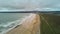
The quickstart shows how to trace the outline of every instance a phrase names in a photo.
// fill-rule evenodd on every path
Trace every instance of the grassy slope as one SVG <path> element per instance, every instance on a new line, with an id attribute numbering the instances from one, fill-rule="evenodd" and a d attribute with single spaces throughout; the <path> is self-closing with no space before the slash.
<path id="1" fill-rule="evenodd" d="M 51 14 L 40 14 L 41 17 L 42 15 L 41 20 L 41 34 L 60 34 L 60 16 L 58 16 Z M 43 20 L 43 18 L 44 18 L 44 19 Z M 47 23 L 48 23 L 48 24 L 47 25 Z"/>

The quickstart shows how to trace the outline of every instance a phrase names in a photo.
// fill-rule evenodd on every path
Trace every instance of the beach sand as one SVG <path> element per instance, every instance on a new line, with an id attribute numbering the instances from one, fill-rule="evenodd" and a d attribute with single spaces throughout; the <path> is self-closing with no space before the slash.
<path id="1" fill-rule="evenodd" d="M 13 29 L 6 33 L 7 34 L 40 34 L 40 16 L 37 14 L 31 14 L 31 16 L 27 17 L 28 18 L 21 22 L 23 23 L 20 25 L 19 25 Z"/>

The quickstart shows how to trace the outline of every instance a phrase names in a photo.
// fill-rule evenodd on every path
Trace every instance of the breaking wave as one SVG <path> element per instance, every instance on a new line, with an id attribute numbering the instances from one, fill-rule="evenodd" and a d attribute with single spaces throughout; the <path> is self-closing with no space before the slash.
<path id="1" fill-rule="evenodd" d="M 27 16 L 23 16 L 25 17 L 19 19 L 12 22 L 10 22 L 4 25 L 0 25 L 0 34 L 4 34 L 10 30 L 14 28 L 18 25 L 22 24 L 21 20 L 22 21 L 23 20 L 28 16 L 29 16 L 28 14 Z"/>

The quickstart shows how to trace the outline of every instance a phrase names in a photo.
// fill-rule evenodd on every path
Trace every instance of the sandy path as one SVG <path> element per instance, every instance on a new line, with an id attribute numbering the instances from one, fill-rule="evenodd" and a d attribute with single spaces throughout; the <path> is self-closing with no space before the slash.
<path id="1" fill-rule="evenodd" d="M 41 34 L 39 33 L 40 31 L 39 32 L 40 27 L 39 29 L 40 23 L 40 18 L 38 14 L 31 14 L 28 18 L 21 22 L 23 23 L 17 27 L 16 28 L 11 30 L 8 32 L 6 33 L 9 34 L 37 34 L 38 31 L 38 34 Z"/>

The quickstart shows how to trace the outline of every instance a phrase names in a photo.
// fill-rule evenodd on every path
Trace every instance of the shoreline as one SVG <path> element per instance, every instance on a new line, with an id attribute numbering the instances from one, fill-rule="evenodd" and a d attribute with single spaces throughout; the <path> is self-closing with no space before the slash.
<path id="1" fill-rule="evenodd" d="M 7 34 L 33 34 L 31 33 L 35 34 L 39 32 L 36 31 L 39 31 L 39 25 L 40 21 L 39 17 L 40 19 L 39 15 L 35 14 L 31 13 L 33 14 L 31 14 L 23 20 L 22 21 L 21 20 L 22 24 L 13 29 L 6 33 Z"/>
<path id="2" fill-rule="evenodd" d="M 10 28 L 7 30 L 0 33 L 1 34 L 5 34 L 16 27 L 19 25 L 21 25 L 23 20 L 27 18 L 26 17 L 30 16 L 31 12 L 28 16 L 25 16 L 16 22 L 22 22 L 20 23 L 16 23 L 16 25 L 11 28 Z"/>

